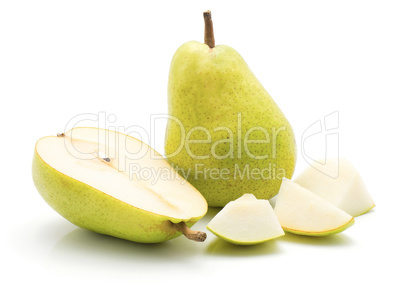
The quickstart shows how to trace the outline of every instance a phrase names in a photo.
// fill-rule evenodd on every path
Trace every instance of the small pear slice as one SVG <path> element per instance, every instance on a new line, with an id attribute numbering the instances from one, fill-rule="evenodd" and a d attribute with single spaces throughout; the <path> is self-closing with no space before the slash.
<path id="1" fill-rule="evenodd" d="M 133 137 L 117 132 L 94 128 L 75 128 L 66 133 L 42 138 L 36 143 L 32 169 L 35 186 L 44 199 L 51 207 L 68 220 L 80 227 L 111 236 L 142 243 L 154 243 L 168 240 L 183 234 L 189 238 L 198 241 L 205 240 L 205 233 L 192 231 L 188 228 L 205 215 L 208 207 L 206 201 L 199 191 L 184 179 L 169 165 L 165 159 L 150 147 Z"/>
<path id="2" fill-rule="evenodd" d="M 253 194 L 245 194 L 234 201 L 228 203 L 210 222 L 207 226 L 207 229 L 224 240 L 234 244 L 243 245 L 251 245 L 261 243 L 284 235 L 284 232 L 280 225 L 268 200 L 257 199 Z"/>
<path id="3" fill-rule="evenodd" d="M 311 191 L 335 205 L 349 214 L 355 217 L 365 213 L 372 209 L 375 205 L 360 175 L 353 165 L 350 162 L 343 158 L 330 159 L 325 162 L 323 161 L 318 161 L 313 164 L 302 172 L 294 181 L 303 187 Z"/>
<path id="4" fill-rule="evenodd" d="M 276 203 L 274 211 L 281 225 L 285 231 L 301 235 L 314 236 L 324 236 L 338 233 L 350 227 L 354 222 L 354 218 L 342 210 L 336 207 L 324 199 L 295 183 L 285 178 L 282 182 L 280 190 L 277 196 Z"/>

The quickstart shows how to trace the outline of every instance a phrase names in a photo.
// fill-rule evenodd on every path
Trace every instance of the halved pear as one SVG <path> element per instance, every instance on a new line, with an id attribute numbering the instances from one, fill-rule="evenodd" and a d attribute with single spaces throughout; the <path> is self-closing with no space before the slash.
<path id="1" fill-rule="evenodd" d="M 320 197 L 290 180 L 284 178 L 279 192 L 277 196 L 276 202 L 274 210 L 279 221 L 284 230 L 296 234 L 312 236 L 324 236 L 338 233 L 350 227 L 354 222 L 354 218 L 342 210 L 336 207 L 324 199 Z"/>
<path id="2" fill-rule="evenodd" d="M 268 200 L 257 199 L 253 194 L 245 194 L 234 201 L 229 202 L 207 225 L 207 229 L 219 237 L 233 244 L 246 245 L 258 244 L 284 235 L 284 232 L 280 225 Z"/>
<path id="3" fill-rule="evenodd" d="M 353 165 L 350 162 L 343 158 L 336 158 L 325 161 L 318 161 L 313 164 L 302 172 L 294 181 L 303 187 L 306 188 L 325 199 L 354 217 L 358 216 L 367 212 L 375 206 L 375 205 L 360 175 Z"/>
<path id="4" fill-rule="evenodd" d="M 205 199 L 192 185 L 185 180 L 153 149 L 140 141 L 130 136 L 112 131 L 94 128 L 76 128 L 64 134 L 42 138 L 36 144 L 33 162 L 33 179 L 36 187 L 46 202 L 66 219 L 80 227 L 104 234 L 137 242 L 148 243 L 162 242 L 176 237 L 183 233 L 189 238 L 200 241 L 205 240 L 205 233 L 191 231 L 189 227 L 206 214 L 208 206 Z"/>

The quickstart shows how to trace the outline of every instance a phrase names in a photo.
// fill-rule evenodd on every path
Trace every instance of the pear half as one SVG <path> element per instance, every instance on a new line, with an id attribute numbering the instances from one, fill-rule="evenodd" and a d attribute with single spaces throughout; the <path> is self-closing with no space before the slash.
<path id="1" fill-rule="evenodd" d="M 249 245 L 261 243 L 284 235 L 284 232 L 280 225 L 270 204 L 269 201 L 257 199 L 253 194 L 245 194 L 234 201 L 228 203 L 210 222 L 207 226 L 207 229 L 222 239 L 234 244 L 245 245 Z"/>
<path id="2" fill-rule="evenodd" d="M 47 203 L 60 214 L 75 225 L 103 234 L 142 243 L 153 243 L 165 241 L 176 237 L 183 233 L 191 239 L 201 241 L 205 239 L 205 233 L 191 231 L 189 227 L 206 214 L 208 206 L 205 199 L 192 185 L 185 180 L 153 149 L 140 141 L 130 136 L 112 131 L 94 128 L 75 128 L 64 134 L 42 138 L 36 144 L 33 162 L 33 179 L 37 189 Z"/>
<path id="3" fill-rule="evenodd" d="M 367 212 L 375 206 L 375 205 L 360 175 L 353 165 L 350 162 L 343 158 L 336 158 L 325 161 L 318 161 L 313 164 L 302 172 L 294 181 L 303 187 L 306 188 L 325 199 L 354 217 L 358 216 Z"/>
<path id="4" fill-rule="evenodd" d="M 289 232 L 301 235 L 316 236 L 325 236 L 341 232 L 354 224 L 354 218 L 342 210 L 336 207 L 327 201 L 308 190 L 293 182 L 287 179 L 284 179 L 277 197 L 274 211 L 283 229 Z"/>

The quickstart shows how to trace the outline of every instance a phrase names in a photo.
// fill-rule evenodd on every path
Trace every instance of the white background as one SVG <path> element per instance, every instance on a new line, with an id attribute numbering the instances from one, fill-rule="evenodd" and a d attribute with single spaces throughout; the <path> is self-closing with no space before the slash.
<path id="1" fill-rule="evenodd" d="M 395 290 L 401 288 L 401 215 L 402 193 L 400 185 L 402 140 L 400 135 L 402 86 L 402 6 L 400 1 L 268 1 L 263 5 L 252 1 L 139 1 L 79 1 L 0 1 L 0 28 L 1 166 L 0 241 L 1 287 L 8 285 L 7 290 L 38 287 L 42 290 L 110 290 L 143 288 L 205 290 L 215 287 L 224 290 L 256 287 L 268 290 L 308 289 L 313 290 L 357 290 L 368 289 Z M 63 132 L 71 119 L 80 114 L 97 114 L 101 112 L 111 117 L 109 126 L 141 126 L 149 133 L 151 114 L 167 113 L 167 81 L 171 57 L 181 44 L 190 40 L 204 41 L 202 11 L 212 9 L 217 44 L 230 45 L 240 53 L 258 78 L 285 113 L 295 130 L 298 146 L 297 174 L 307 165 L 300 146 L 303 133 L 308 127 L 333 112 L 339 112 L 339 127 L 332 132 L 339 135 L 339 153 L 352 161 L 360 172 L 377 205 L 373 211 L 356 219 L 355 225 L 341 234 L 323 238 L 301 237 L 289 234 L 275 241 L 252 247 L 236 247 L 222 242 L 211 234 L 205 243 L 194 243 L 182 238 L 156 245 L 141 245 L 95 234 L 78 228 L 62 218 L 43 201 L 33 185 L 31 175 L 31 161 L 36 140 L 43 136 Z M 309 138 L 304 154 L 321 158 L 325 153 L 325 133 Z M 151 141 L 159 152 L 163 152 L 164 124 L 160 122 Z M 202 230 L 217 210 L 211 212 L 194 227 Z M 338 146 L 332 141 L 328 151 L 336 154 Z"/>

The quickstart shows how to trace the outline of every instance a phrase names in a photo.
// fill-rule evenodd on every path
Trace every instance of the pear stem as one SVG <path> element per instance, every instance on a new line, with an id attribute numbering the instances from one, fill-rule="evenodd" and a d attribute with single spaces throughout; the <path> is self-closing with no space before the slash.
<path id="1" fill-rule="evenodd" d="M 205 25 L 204 38 L 204 43 L 208 45 L 210 48 L 214 48 L 215 46 L 215 40 L 214 35 L 213 24 L 212 20 L 211 11 L 208 10 L 203 13 Z"/>
<path id="2" fill-rule="evenodd" d="M 206 237 L 206 233 L 199 231 L 194 231 L 189 228 L 186 224 L 186 223 L 182 221 L 183 222 L 177 223 L 173 223 L 173 224 L 177 230 L 183 233 L 188 239 L 193 240 L 197 242 L 201 242 L 205 241 Z"/>

